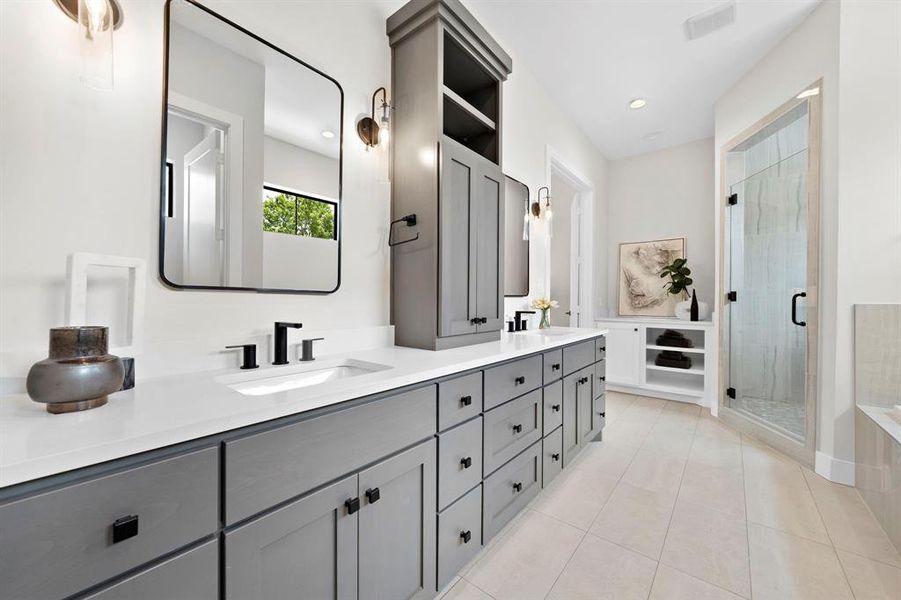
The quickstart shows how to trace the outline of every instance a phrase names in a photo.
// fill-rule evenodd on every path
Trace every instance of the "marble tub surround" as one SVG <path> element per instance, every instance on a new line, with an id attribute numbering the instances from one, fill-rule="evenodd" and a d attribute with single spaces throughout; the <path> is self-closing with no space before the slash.
<path id="1" fill-rule="evenodd" d="M 487 546 L 446 590 L 441 600 L 555 598 L 570 600 L 772 600 L 897 600 L 901 584 L 901 559 L 855 489 L 829 482 L 791 460 L 726 426 L 698 406 L 608 391 L 606 425 L 603 442 L 590 444 L 575 461 Z M 664 449 L 675 426 L 680 426 L 689 440 L 688 452 L 669 453 Z M 558 510 L 570 498 L 592 496 L 572 515 Z M 793 530 L 801 523 L 819 535 L 800 535 Z M 752 494 L 757 487 L 767 488 L 768 493 Z M 808 499 L 796 507 L 799 492 Z"/>
<path id="2" fill-rule="evenodd" d="M 855 325 L 854 358 L 855 380 L 855 400 L 858 405 L 892 408 L 896 405 L 901 405 L 901 304 L 857 304 L 854 310 Z"/>
<path id="3" fill-rule="evenodd" d="M 890 417 L 888 408 L 858 406 L 855 418 L 855 455 L 856 459 L 855 478 L 857 489 L 868 507 L 887 533 L 896 550 L 901 551 L 901 425 Z"/>
<path id="4" fill-rule="evenodd" d="M 139 383 L 134 389 L 120 392 L 102 409 L 71 415 L 50 415 L 22 394 L 0 398 L 0 488 L 27 481 L 262 422 L 329 406 L 362 397 L 589 339 L 603 334 L 605 330 L 555 328 L 559 335 L 505 335 L 498 341 L 438 352 L 391 346 L 329 356 L 324 346 L 320 359 L 346 359 L 386 365 L 388 369 L 308 387 L 259 396 L 246 396 L 216 381 L 220 377 L 240 372 L 237 363 L 229 369 L 151 378 Z M 261 368 L 253 372 L 257 376 L 288 374 L 291 367 L 273 367 L 261 358 Z M 297 365 L 295 355 L 291 354 L 292 365 Z"/>

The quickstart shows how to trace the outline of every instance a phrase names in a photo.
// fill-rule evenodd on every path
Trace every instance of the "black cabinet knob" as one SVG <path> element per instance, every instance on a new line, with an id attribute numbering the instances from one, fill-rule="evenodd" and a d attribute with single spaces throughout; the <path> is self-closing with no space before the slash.
<path id="1" fill-rule="evenodd" d="M 559 371 L 561 367 L 562 366 L 558 363 L 555 363 L 551 365 L 552 372 L 553 371 Z"/>
<path id="2" fill-rule="evenodd" d="M 465 457 L 460 461 L 463 468 L 466 469 L 470 468 L 472 465 L 472 458 L 470 457 Z"/>
<path id="3" fill-rule="evenodd" d="M 460 536 L 464 544 L 466 544 L 470 542 L 471 538 L 471 530 L 461 531 Z"/>
<path id="4" fill-rule="evenodd" d="M 472 403 L 472 397 L 469 395 L 460 398 L 460 402 L 462 407 L 470 406 Z"/>
<path id="5" fill-rule="evenodd" d="M 560 457 L 560 454 L 558 453 L 553 453 L 551 456 L 553 462 L 555 462 L 559 461 Z"/>
<path id="6" fill-rule="evenodd" d="M 344 502 L 348 514 L 353 514 L 360 509 L 360 500 L 357 496 L 356 498 L 349 499 Z"/>
<path id="7" fill-rule="evenodd" d="M 526 380 L 524 376 L 519 376 L 514 379 L 514 383 L 517 385 L 521 385 L 526 383 L 525 382 Z"/>
<path id="8" fill-rule="evenodd" d="M 138 527 L 139 519 L 138 515 L 130 515 L 116 520 L 112 526 L 112 543 L 115 544 L 130 538 L 137 536 L 139 531 Z"/>
<path id="9" fill-rule="evenodd" d="M 601 381 L 606 381 L 606 377 L 604 376 L 600 376 L 597 378 Z"/>
<path id="10" fill-rule="evenodd" d="M 521 492 L 522 490 L 522 483 L 520 482 L 518 482 L 513 484 L 513 488 L 515 492 Z"/>
<path id="11" fill-rule="evenodd" d="M 522 425 L 520 424 L 516 424 L 512 427 L 514 435 L 522 432 Z"/>
<path id="12" fill-rule="evenodd" d="M 606 413 L 604 412 L 599 412 L 598 414 L 602 417 L 604 417 L 605 419 Z"/>
<path id="13" fill-rule="evenodd" d="M 560 404 L 556 404 L 551 407 L 553 412 L 559 412 L 561 408 L 561 406 Z"/>
<path id="14" fill-rule="evenodd" d="M 607 351 L 606 350 L 606 348 L 604 345 L 603 347 L 599 347 L 599 350 L 603 352 Z"/>
<path id="15" fill-rule="evenodd" d="M 365 493 L 367 500 L 370 504 L 377 502 L 380 498 L 380 490 L 376 487 L 377 488 L 368 489 Z"/>

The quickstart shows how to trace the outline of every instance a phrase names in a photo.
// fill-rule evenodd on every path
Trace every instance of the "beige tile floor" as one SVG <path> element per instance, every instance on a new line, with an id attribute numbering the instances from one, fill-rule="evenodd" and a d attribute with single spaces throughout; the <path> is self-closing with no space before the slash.
<path id="1" fill-rule="evenodd" d="M 831 483 L 789 459 L 732 430 L 694 406 L 611 392 L 607 402 L 607 425 L 603 442 L 593 443 L 468 565 L 442 596 L 442 600 L 541 599 L 681 600 L 772 599 L 799 600 L 901 600 L 901 558 L 854 489 Z"/>

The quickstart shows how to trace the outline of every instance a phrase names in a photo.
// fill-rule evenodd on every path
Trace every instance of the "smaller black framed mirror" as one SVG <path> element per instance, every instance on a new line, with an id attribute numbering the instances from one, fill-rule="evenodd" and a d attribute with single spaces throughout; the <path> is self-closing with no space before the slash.
<path id="1" fill-rule="evenodd" d="M 529 230 L 530 191 L 527 185 L 511 177 L 505 175 L 505 191 L 504 280 L 504 297 L 523 297 L 529 295 L 529 251 L 530 247 Z"/>
<path id="2" fill-rule="evenodd" d="M 167 0 L 165 10 L 165 58 L 162 139 L 159 274 L 164 283 L 177 289 L 238 290 L 273 293 L 326 294 L 336 291 L 341 283 L 341 250 L 344 96 L 338 81 L 194 0 Z"/>

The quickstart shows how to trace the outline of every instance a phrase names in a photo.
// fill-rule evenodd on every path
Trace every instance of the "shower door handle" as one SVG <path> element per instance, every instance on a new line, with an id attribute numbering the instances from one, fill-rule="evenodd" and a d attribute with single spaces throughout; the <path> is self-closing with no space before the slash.
<path id="1" fill-rule="evenodd" d="M 797 302 L 798 298 L 806 298 L 807 295 L 806 292 L 795 293 L 792 297 L 791 318 L 793 324 L 797 326 L 804 327 L 807 325 L 805 321 L 797 321 Z"/>

